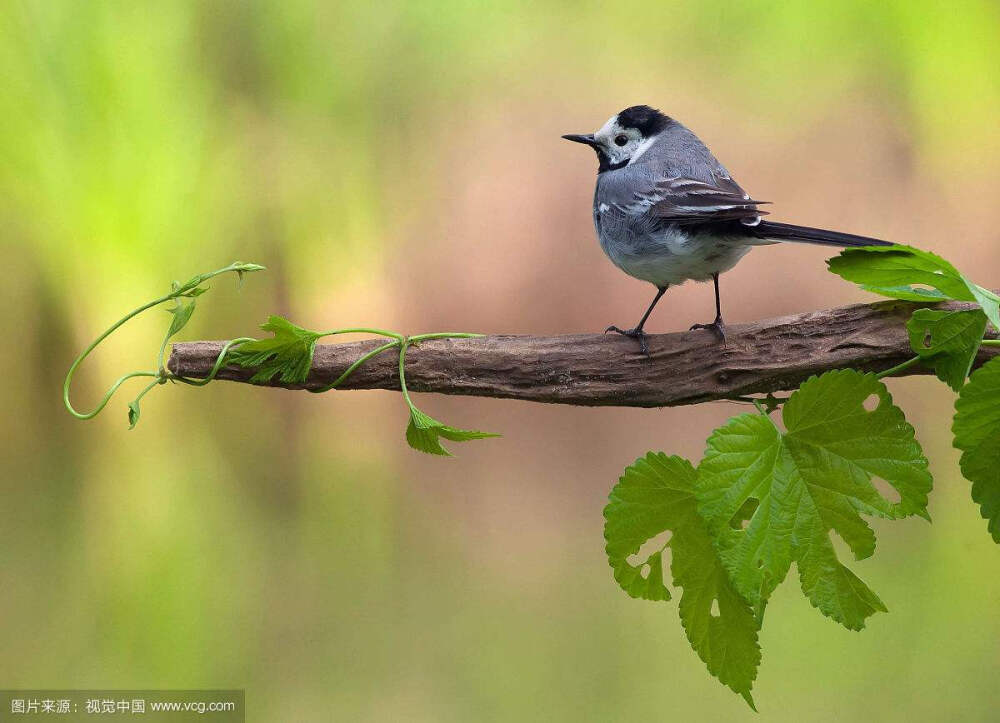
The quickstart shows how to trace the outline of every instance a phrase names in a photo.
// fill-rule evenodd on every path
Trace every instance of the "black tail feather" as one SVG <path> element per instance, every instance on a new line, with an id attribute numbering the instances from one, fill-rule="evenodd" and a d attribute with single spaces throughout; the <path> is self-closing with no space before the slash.
<path id="1" fill-rule="evenodd" d="M 746 228 L 758 238 L 785 241 L 801 242 L 842 247 L 883 246 L 890 246 L 894 244 L 883 240 L 846 233 L 789 224 L 761 220 L 757 225 Z"/>

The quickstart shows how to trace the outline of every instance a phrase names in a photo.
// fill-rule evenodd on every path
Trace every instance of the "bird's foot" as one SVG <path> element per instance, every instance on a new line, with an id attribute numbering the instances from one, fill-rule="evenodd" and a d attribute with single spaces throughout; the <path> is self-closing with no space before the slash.
<path id="1" fill-rule="evenodd" d="M 612 325 L 607 328 L 604 333 L 613 332 L 625 336 L 638 339 L 641 353 L 649 357 L 649 351 L 647 341 L 648 335 L 640 328 L 636 328 L 624 330 L 616 326 Z"/>
<path id="2" fill-rule="evenodd" d="M 710 329 L 722 342 L 726 343 L 726 336 L 725 325 L 721 317 L 717 317 L 713 322 L 705 324 L 701 323 L 693 324 L 689 330 L 706 329 Z"/>

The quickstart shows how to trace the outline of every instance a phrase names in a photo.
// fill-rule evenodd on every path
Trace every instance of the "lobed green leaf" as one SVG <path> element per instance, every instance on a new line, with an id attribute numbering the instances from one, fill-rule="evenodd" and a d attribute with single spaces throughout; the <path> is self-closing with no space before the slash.
<path id="1" fill-rule="evenodd" d="M 954 446 L 961 451 L 960 466 L 964 477 L 972 482 L 972 498 L 980 507 L 982 517 L 987 520 L 987 528 L 995 542 L 1000 543 L 1000 359 L 993 359 L 972 374 L 968 383 L 963 387 L 955 404 L 956 412 L 953 422 Z"/>
<path id="2" fill-rule="evenodd" d="M 627 468 L 610 495 L 610 501 L 604 511 L 606 550 L 616 581 L 630 596 L 650 600 L 670 600 L 670 593 L 663 581 L 662 553 L 668 546 L 671 550 L 671 572 L 674 586 L 683 588 L 679 605 L 680 618 L 689 641 L 712 675 L 743 697 L 752 708 L 753 701 L 750 693 L 761 658 L 758 640 L 759 622 L 750 607 L 732 585 L 713 545 L 704 522 L 698 513 L 695 492 L 697 473 L 689 462 L 679 457 L 651 452 Z M 642 545 L 665 531 L 670 531 L 671 536 L 664 546 L 636 564 L 629 563 L 628 557 L 637 553 Z M 713 605 L 717 606 L 719 614 L 713 614 Z"/>
<path id="3" fill-rule="evenodd" d="M 465 430 L 451 427 L 440 422 L 425 414 L 415 407 L 411 407 L 410 417 L 406 431 L 406 440 L 411 447 L 419 451 L 440 456 L 451 456 L 450 452 L 440 443 L 440 437 L 450 441 L 460 442 L 501 436 L 496 434 L 473 430 Z"/>
<path id="4" fill-rule="evenodd" d="M 784 579 L 792 561 L 797 563 L 803 593 L 820 611 L 851 629 L 861 629 L 867 616 L 887 608 L 869 588 L 838 560 L 829 534 L 838 534 L 860 561 L 875 552 L 875 536 L 861 514 L 896 519 L 915 514 L 927 518 L 926 505 L 932 482 L 924 455 L 900 409 L 894 405 L 886 388 L 874 375 L 840 369 L 809 379 L 790 397 L 783 410 L 784 434 L 764 415 L 745 415 L 733 419 L 713 433 L 698 471 L 698 509 L 706 522 L 734 586 L 759 614 L 772 591 Z M 900 495 L 898 503 L 885 499 L 872 484 L 875 477 L 887 481 Z M 749 499 L 758 504 L 743 526 L 732 523 L 746 514 Z M 870 412 L 863 404 L 871 397 L 878 405 Z"/>
<path id="5" fill-rule="evenodd" d="M 269 331 L 273 334 L 272 338 L 245 343 L 229 351 L 228 361 L 247 368 L 257 368 L 256 373 L 251 377 L 251 382 L 264 383 L 277 376 L 283 383 L 301 383 L 305 381 L 311 368 L 316 344 L 323 334 L 302 328 L 282 317 L 272 315 L 261 327 L 264 331 Z"/>

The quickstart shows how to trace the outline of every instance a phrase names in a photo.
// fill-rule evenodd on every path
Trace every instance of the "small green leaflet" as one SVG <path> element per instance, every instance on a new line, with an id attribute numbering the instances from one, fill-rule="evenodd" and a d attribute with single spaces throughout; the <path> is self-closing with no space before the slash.
<path id="1" fill-rule="evenodd" d="M 168 313 L 172 314 L 172 319 L 165 338 L 168 339 L 178 333 L 188 322 L 192 316 L 195 309 L 195 302 L 194 298 L 187 302 L 183 301 L 178 297 L 174 306 L 165 309 Z"/>
<path id="2" fill-rule="evenodd" d="M 973 373 L 968 383 L 963 387 L 955 404 L 956 412 L 952 428 L 954 436 L 954 446 L 961 451 L 960 465 L 964 477 L 972 482 L 972 500 L 981 506 L 981 515 L 988 521 L 987 528 L 995 542 L 1000 543 L 1000 359 L 993 359 Z"/>
<path id="3" fill-rule="evenodd" d="M 272 338 L 245 343 L 231 350 L 227 361 L 247 368 L 256 367 L 258 371 L 251 377 L 251 382 L 264 383 L 277 376 L 281 382 L 294 384 L 304 382 L 309 374 L 317 341 L 323 334 L 302 328 L 282 317 L 271 315 L 267 322 L 261 325 L 262 330 L 273 332 Z"/>
<path id="4" fill-rule="evenodd" d="M 606 550 L 616 580 L 630 596 L 651 600 L 670 600 L 670 594 L 663 582 L 662 550 L 671 547 L 671 570 L 674 586 L 683 588 L 679 606 L 680 618 L 690 643 L 712 674 L 754 706 L 750 693 L 761 657 L 758 641 L 758 622 L 749 606 L 731 585 L 697 509 L 694 493 L 697 475 L 691 464 L 680 457 L 651 452 L 628 467 L 610 494 L 610 501 L 604 511 Z M 630 564 L 626 558 L 638 552 L 645 542 L 668 530 L 672 533 L 665 546 L 637 565 Z M 718 615 L 712 615 L 713 602 L 718 605 Z M 648 565 L 648 573 L 644 576 L 641 571 Z"/>
<path id="5" fill-rule="evenodd" d="M 904 245 L 896 245 L 889 247 L 865 247 L 844 249 L 839 256 L 827 260 L 830 271 L 849 281 L 855 282 L 867 290 L 887 297 L 920 302 L 931 302 L 949 300 L 978 302 L 994 327 L 1000 329 L 1000 297 L 970 281 L 948 262 L 935 254 Z"/>
<path id="6" fill-rule="evenodd" d="M 440 444 L 440 437 L 450 441 L 460 442 L 501 436 L 495 434 L 472 430 L 463 430 L 448 426 L 430 417 L 415 407 L 411 407 L 410 417 L 406 432 L 406 440 L 411 448 L 430 454 L 444 456 L 451 456 L 450 452 Z"/>
<path id="7" fill-rule="evenodd" d="M 832 531 L 845 541 L 858 560 L 869 557 L 875 550 L 875 535 L 860 514 L 896 519 L 915 514 L 926 517 L 927 496 L 932 484 L 926 460 L 910 426 L 884 386 L 874 375 L 839 369 L 808 380 L 783 405 L 784 433 L 765 415 L 741 415 L 713 432 L 699 470 L 698 509 L 706 521 L 734 587 L 760 612 L 774 588 L 784 579 L 793 560 L 797 563 L 803 592 L 818 610 L 851 629 L 861 629 L 867 617 L 886 608 L 875 594 L 838 560 L 830 538 Z M 872 477 L 884 479 L 900 494 L 900 502 L 887 501 L 872 484 Z M 747 512 L 746 504 L 751 498 L 760 502 L 744 527 L 731 524 Z M 874 411 L 868 411 L 863 404 L 871 396 L 878 400 Z"/>
<path id="8" fill-rule="evenodd" d="M 978 309 L 951 311 L 928 309 L 917 309 L 907 323 L 911 347 L 921 358 L 924 363 L 932 367 L 938 377 L 956 391 L 960 390 L 964 384 L 980 347 L 987 324 L 985 313 Z"/>
<path id="9" fill-rule="evenodd" d="M 134 429 L 140 417 L 140 411 L 139 402 L 137 399 L 129 402 L 128 405 L 128 410 L 129 430 Z"/>

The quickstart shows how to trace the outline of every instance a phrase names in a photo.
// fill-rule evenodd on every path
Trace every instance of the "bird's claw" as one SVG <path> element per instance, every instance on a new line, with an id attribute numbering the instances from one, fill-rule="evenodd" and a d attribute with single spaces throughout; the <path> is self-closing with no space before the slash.
<path id="1" fill-rule="evenodd" d="M 706 329 L 712 330 L 714 334 L 718 337 L 721 342 L 726 342 L 726 335 L 725 326 L 722 318 L 716 318 L 712 323 L 697 323 L 691 326 L 689 330 Z"/>
<path id="2" fill-rule="evenodd" d="M 614 325 L 610 325 L 603 333 L 613 332 L 625 336 L 638 339 L 641 353 L 649 357 L 649 351 L 647 341 L 648 336 L 641 328 L 636 328 L 624 330 Z"/>

